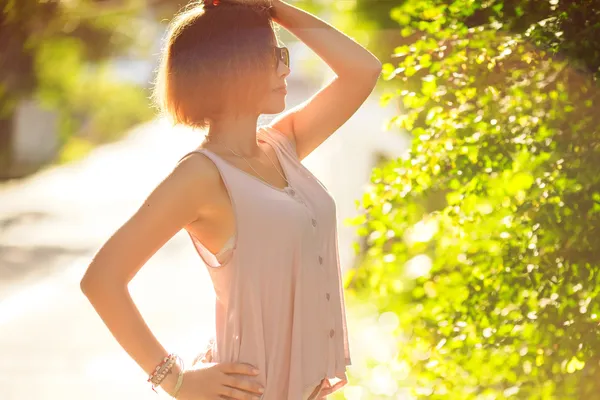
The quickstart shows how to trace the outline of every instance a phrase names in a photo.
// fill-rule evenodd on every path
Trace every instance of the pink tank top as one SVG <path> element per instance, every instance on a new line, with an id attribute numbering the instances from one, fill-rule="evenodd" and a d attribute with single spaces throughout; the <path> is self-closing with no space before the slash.
<path id="1" fill-rule="evenodd" d="M 336 205 L 332 196 L 314 175 L 300 163 L 293 143 L 282 133 L 269 126 L 260 126 L 256 136 L 274 148 L 289 184 L 285 189 L 277 188 L 238 168 L 207 149 L 200 149 L 193 151 L 202 153 L 212 160 L 220 172 L 231 199 L 236 221 L 236 233 L 232 238 L 232 248 L 225 248 L 217 255 L 212 254 L 192 233 L 188 232 L 198 253 L 208 268 L 216 292 L 216 332 L 212 352 L 213 362 L 239 362 L 252 364 L 260 369 L 258 380 L 265 388 L 263 400 L 301 400 L 326 378 L 345 378 L 346 366 L 351 364 L 348 342 L 344 301 L 338 252 Z"/>

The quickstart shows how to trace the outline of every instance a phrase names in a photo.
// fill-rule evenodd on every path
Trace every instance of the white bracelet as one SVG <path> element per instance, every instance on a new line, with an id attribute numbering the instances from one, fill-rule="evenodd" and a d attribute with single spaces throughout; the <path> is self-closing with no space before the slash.
<path id="1" fill-rule="evenodd" d="M 180 366 L 180 370 L 178 375 L 178 379 L 176 385 L 174 389 L 174 392 L 172 396 L 175 400 L 178 396 L 183 382 L 183 380 L 185 369 L 184 363 L 182 359 L 178 356 L 177 357 L 178 362 L 179 360 Z"/>

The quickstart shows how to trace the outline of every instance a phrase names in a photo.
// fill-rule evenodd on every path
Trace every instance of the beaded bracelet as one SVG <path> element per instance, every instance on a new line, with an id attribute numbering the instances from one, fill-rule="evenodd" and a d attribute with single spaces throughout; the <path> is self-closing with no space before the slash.
<path id="1" fill-rule="evenodd" d="M 159 386 L 164 379 L 168 373 L 170 373 L 173 366 L 178 356 L 174 354 L 167 355 L 149 376 L 148 381 L 152 383 L 152 389 L 156 392 L 155 387 Z"/>
<path id="2" fill-rule="evenodd" d="M 148 382 L 149 381 L 150 383 L 151 380 L 160 370 L 172 357 L 174 355 L 170 354 L 166 356 L 165 356 L 161 362 L 156 366 L 154 370 L 149 376 Z"/>
<path id="3" fill-rule="evenodd" d="M 171 358 L 167 364 L 166 364 L 152 381 L 152 382 L 155 386 L 159 386 L 168 374 L 171 373 L 172 368 L 175 364 L 176 360 L 176 358 Z"/>

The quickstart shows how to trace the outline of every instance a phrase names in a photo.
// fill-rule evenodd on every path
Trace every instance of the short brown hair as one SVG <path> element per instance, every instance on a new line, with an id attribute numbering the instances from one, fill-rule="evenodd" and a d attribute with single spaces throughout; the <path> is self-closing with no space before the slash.
<path id="1" fill-rule="evenodd" d="M 269 73 L 274 66 L 273 61 L 273 47 L 278 44 L 268 0 L 255 0 L 246 4 L 232 0 L 222 0 L 218 6 L 205 8 L 202 2 L 193 4 L 174 18 L 170 26 L 155 81 L 153 97 L 160 110 L 175 123 L 203 129 L 207 127 L 210 119 L 216 119 L 226 111 L 230 113 L 259 112 L 256 108 L 261 98 L 271 90 L 268 86 Z"/>

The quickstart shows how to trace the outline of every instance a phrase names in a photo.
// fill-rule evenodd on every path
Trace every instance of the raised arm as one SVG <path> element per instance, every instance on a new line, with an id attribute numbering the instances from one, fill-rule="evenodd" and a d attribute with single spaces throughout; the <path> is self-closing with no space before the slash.
<path id="1" fill-rule="evenodd" d="M 275 118 L 271 124 L 276 129 L 282 132 L 295 142 L 299 160 L 303 159 L 322 143 L 350 118 L 365 101 L 374 88 L 382 69 L 381 62 L 370 52 L 352 39 L 319 18 L 281 0 L 273 0 L 273 19 L 288 30 L 316 53 L 335 73 L 336 77 L 308 100 Z"/>

